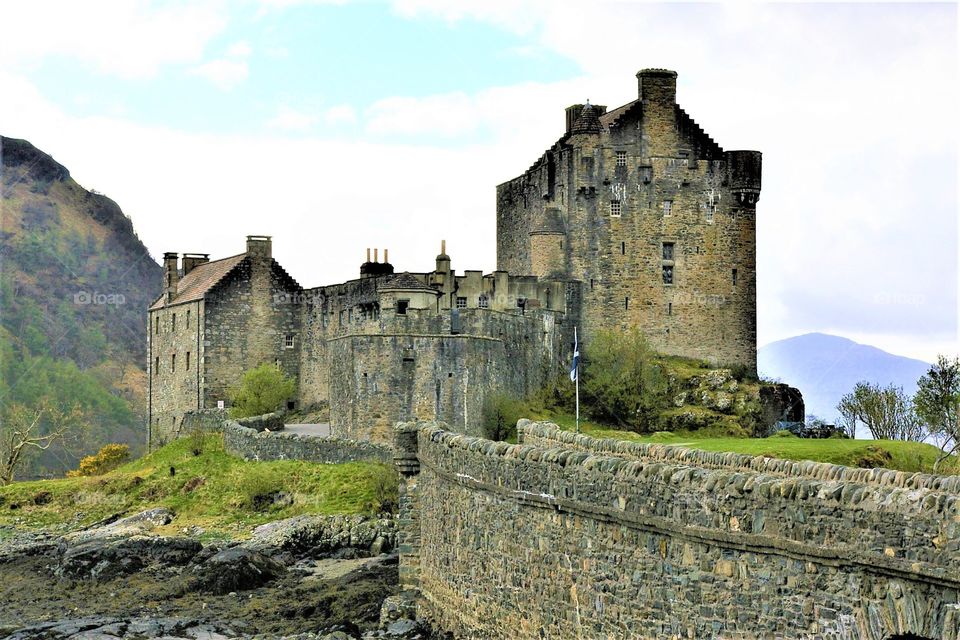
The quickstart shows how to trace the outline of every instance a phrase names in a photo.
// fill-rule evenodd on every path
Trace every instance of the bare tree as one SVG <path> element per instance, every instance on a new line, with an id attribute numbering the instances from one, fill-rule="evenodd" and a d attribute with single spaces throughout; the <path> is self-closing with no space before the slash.
<path id="1" fill-rule="evenodd" d="M 68 412 L 60 411 L 44 400 L 33 407 L 13 405 L 4 413 L 3 420 L 0 424 L 0 486 L 12 483 L 18 470 L 32 455 L 47 450 L 56 443 L 66 441 L 80 423 L 81 413 L 78 407 Z"/>
<path id="2" fill-rule="evenodd" d="M 874 439 L 914 441 L 923 441 L 926 435 L 923 423 L 916 414 L 911 399 L 904 394 L 902 388 L 892 385 L 882 388 L 867 382 L 858 382 L 852 392 L 843 396 L 837 407 L 846 421 L 848 416 L 854 421 L 853 430 L 857 421 L 864 423 Z M 848 430 L 850 425 L 845 425 Z"/>
<path id="3" fill-rule="evenodd" d="M 923 421 L 943 452 L 934 463 L 935 472 L 941 463 L 960 449 L 960 359 L 956 358 L 950 359 L 941 355 L 938 360 L 918 382 L 918 390 L 914 398 L 914 403 L 917 413 Z"/>

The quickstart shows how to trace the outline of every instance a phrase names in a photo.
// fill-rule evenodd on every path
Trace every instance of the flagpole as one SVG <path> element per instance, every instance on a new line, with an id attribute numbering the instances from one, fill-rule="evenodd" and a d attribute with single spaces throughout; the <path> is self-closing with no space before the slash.
<path id="1" fill-rule="evenodd" d="M 576 434 L 580 432 L 579 417 L 579 358 L 577 356 L 575 362 L 576 373 L 575 380 L 575 393 L 576 397 L 575 406 Z M 578 349 L 577 329 L 575 325 L 575 349 Z"/>

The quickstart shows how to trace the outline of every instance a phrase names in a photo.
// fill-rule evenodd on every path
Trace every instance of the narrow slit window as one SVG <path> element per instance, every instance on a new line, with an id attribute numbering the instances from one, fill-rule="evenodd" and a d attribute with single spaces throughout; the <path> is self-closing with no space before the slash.
<path id="1" fill-rule="evenodd" d="M 159 334 L 160 319 L 158 315 L 155 318 L 155 334 Z"/>
<path id="2" fill-rule="evenodd" d="M 621 254 L 624 255 L 625 255 L 625 242 L 621 242 Z"/>
<path id="3" fill-rule="evenodd" d="M 159 356 L 155 356 L 155 360 L 153 373 L 156 377 L 159 373 L 160 366 L 159 363 Z"/>
<path id="4" fill-rule="evenodd" d="M 176 330 L 176 313 L 172 313 L 174 314 L 171 314 L 171 330 L 172 332 Z"/>
<path id="5" fill-rule="evenodd" d="M 672 302 L 669 302 L 667 308 L 668 316 L 672 316 Z"/>
<path id="6" fill-rule="evenodd" d="M 625 297 L 624 300 L 624 306 L 625 310 L 628 310 L 629 308 L 629 297 Z"/>
<path id="7" fill-rule="evenodd" d="M 171 354 L 171 372 L 175 372 L 176 360 L 176 354 Z"/>
<path id="8" fill-rule="evenodd" d="M 189 370 L 191 357 L 191 352 L 187 351 L 189 352 L 186 352 L 185 361 L 185 366 L 187 370 Z"/>
<path id="9" fill-rule="evenodd" d="M 737 285 L 738 275 L 738 271 L 735 267 L 732 270 L 732 285 L 735 286 Z"/>
<path id="10" fill-rule="evenodd" d="M 186 312 L 186 325 L 189 329 L 190 319 L 190 312 L 189 308 Z"/>

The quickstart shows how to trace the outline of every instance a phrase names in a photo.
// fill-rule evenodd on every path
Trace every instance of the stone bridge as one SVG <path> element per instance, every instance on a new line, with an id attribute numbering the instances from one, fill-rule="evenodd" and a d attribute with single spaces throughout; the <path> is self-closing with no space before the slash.
<path id="1" fill-rule="evenodd" d="M 553 424 L 520 422 L 521 445 L 513 445 L 450 433 L 439 423 L 398 424 L 396 462 L 404 477 L 401 496 L 401 582 L 416 591 L 423 616 L 458 638 L 680 638 L 941 639 L 960 640 L 960 478 L 862 469 L 590 438 L 561 431 Z"/>

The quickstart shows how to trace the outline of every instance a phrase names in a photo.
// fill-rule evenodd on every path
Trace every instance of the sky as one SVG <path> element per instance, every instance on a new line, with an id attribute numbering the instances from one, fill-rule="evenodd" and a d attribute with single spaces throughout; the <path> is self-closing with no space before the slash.
<path id="1" fill-rule="evenodd" d="M 0 40 L 0 135 L 27 139 L 69 168 L 77 181 L 118 201 L 155 258 L 166 251 L 210 253 L 214 258 L 241 253 L 247 233 L 273 235 L 274 256 L 302 286 L 316 286 L 356 278 L 367 247 L 387 248 L 397 270 L 429 271 L 444 238 L 455 269 L 495 269 L 495 185 L 521 174 L 562 134 L 565 106 L 587 100 L 613 108 L 637 98 L 636 71 L 658 66 L 677 70 L 679 104 L 725 149 L 755 149 L 764 152 L 763 190 L 758 207 L 758 343 L 816 331 L 835 334 L 926 361 L 958 350 L 958 22 L 957 4 L 721 4 L 612 2 L 395 0 L 391 2 L 275 0 L 188 3 L 103 0 L 93 3 L 31 1 L 0 6 L 4 35 Z"/>

